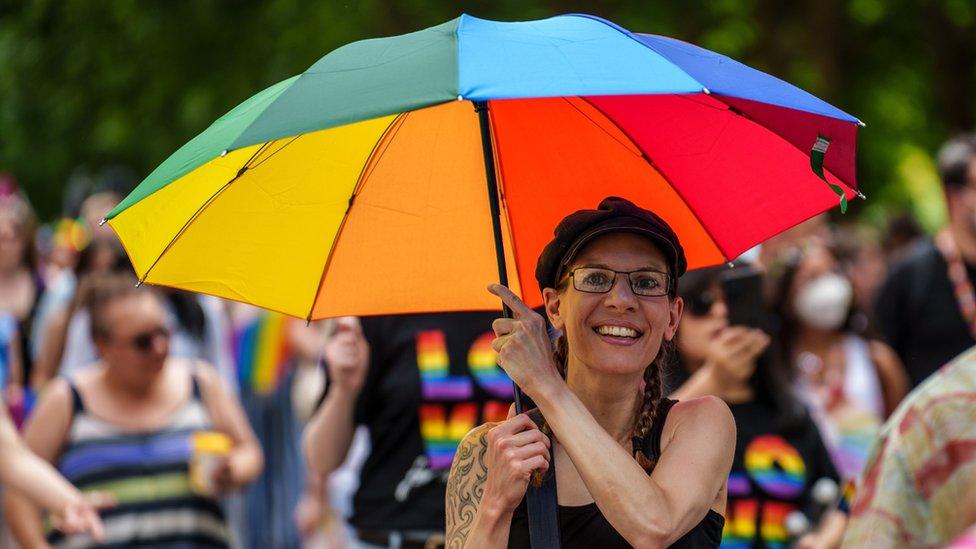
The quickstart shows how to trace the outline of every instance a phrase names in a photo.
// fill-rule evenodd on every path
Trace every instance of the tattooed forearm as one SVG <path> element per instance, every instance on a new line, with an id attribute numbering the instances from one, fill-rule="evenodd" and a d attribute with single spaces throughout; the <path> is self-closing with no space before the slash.
<path id="1" fill-rule="evenodd" d="M 471 431 L 462 441 L 456 453 L 447 484 L 446 497 L 446 529 L 447 539 L 446 548 L 451 549 L 463 549 L 476 518 L 483 494 L 487 473 L 485 459 L 487 448 L 486 433 L 494 425 L 486 424 Z"/>

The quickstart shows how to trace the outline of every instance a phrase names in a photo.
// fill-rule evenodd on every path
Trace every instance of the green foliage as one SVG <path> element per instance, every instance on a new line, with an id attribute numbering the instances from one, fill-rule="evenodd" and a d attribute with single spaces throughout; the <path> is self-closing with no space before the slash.
<path id="1" fill-rule="evenodd" d="M 409 32 L 446 21 L 463 11 L 481 17 L 505 20 L 533 19 L 566 12 L 589 12 L 605 17 L 634 30 L 670 35 L 705 46 L 792 81 L 866 121 L 859 144 L 859 180 L 870 201 L 852 203 L 853 214 L 878 222 L 889 210 L 912 209 L 929 228 L 941 220 L 941 196 L 929 157 L 948 134 L 972 127 L 976 116 L 976 10 L 971 0 L 688 0 L 684 2 L 633 0 L 575 1 L 505 0 L 456 3 L 445 0 L 248 1 L 242 0 L 102 0 L 0 0 L 0 170 L 15 173 L 45 218 L 56 214 L 61 206 L 61 192 L 70 174 L 80 167 L 95 170 L 115 164 L 130 165 L 141 178 L 220 115 L 266 86 L 298 73 L 333 48 L 358 39 Z"/>

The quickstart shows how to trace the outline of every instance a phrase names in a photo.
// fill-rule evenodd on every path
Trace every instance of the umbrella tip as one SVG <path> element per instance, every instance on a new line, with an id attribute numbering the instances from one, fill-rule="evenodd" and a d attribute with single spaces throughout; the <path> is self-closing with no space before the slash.
<path id="1" fill-rule="evenodd" d="M 102 218 L 97 225 L 101 227 L 107 223 L 107 220 L 104 218 Z"/>
<path id="2" fill-rule="evenodd" d="M 228 150 L 224 149 L 226 150 L 222 150 L 221 154 L 220 152 L 220 157 L 223 157 L 227 155 L 228 154 Z"/>
<path id="3" fill-rule="evenodd" d="M 865 200 L 867 199 L 866 195 L 865 195 L 859 190 L 858 189 L 857 194 L 858 198 Z"/>
<path id="4" fill-rule="evenodd" d="M 734 268 L 734 262 L 732 261 L 728 261 L 727 263 L 727 267 L 730 268 Z"/>
<path id="5" fill-rule="evenodd" d="M 709 88 L 703 86 L 703 88 L 702 88 L 704 93 L 709 95 L 712 93 L 709 89 Z"/>
<path id="6" fill-rule="evenodd" d="M 457 97 L 458 102 L 459 101 L 463 101 L 464 100 L 463 96 L 459 94 Z"/>
<path id="7" fill-rule="evenodd" d="M 135 285 L 136 288 L 138 288 L 142 286 L 143 282 L 143 280 L 138 280 Z"/>
<path id="8" fill-rule="evenodd" d="M 858 120 L 857 123 L 859 127 L 866 127 L 866 123 L 860 120 Z"/>

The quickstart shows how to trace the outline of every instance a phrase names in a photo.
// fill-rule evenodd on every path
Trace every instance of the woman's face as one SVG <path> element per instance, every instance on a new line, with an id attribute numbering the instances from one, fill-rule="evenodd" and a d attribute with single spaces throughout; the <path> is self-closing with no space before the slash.
<path id="1" fill-rule="evenodd" d="M 578 363 L 589 369 L 608 374 L 641 374 L 657 355 L 663 340 L 672 340 L 681 314 L 682 304 L 680 299 L 671 300 L 668 296 L 648 297 L 634 295 L 627 275 L 617 275 L 613 285 L 607 293 L 587 293 L 576 290 L 569 278 L 565 276 L 560 290 L 549 288 L 544 290 L 547 313 L 554 327 L 562 331 L 568 342 L 570 364 Z M 624 272 L 647 270 L 668 272 L 665 256 L 646 238 L 632 233 L 613 233 L 595 238 L 583 248 L 567 271 L 582 267 L 598 267 Z"/>
<path id="2" fill-rule="evenodd" d="M 7 270 L 14 269 L 22 265 L 25 260 L 25 253 L 27 249 L 26 235 L 21 223 L 13 216 L 8 214 L 0 214 L 0 270 Z"/>
<path id="3" fill-rule="evenodd" d="M 705 360 L 707 351 L 719 334 L 729 326 L 728 311 L 720 281 L 716 279 L 699 294 L 686 299 L 685 308 L 677 335 L 677 347 L 685 365 L 694 369 Z"/>
<path id="4" fill-rule="evenodd" d="M 132 381 L 139 383 L 149 382 L 162 371 L 169 349 L 169 333 L 165 311 L 158 298 L 148 293 L 120 298 L 108 304 L 101 310 L 110 333 L 100 340 L 98 347 L 103 360 L 108 366 L 116 368 Z"/>

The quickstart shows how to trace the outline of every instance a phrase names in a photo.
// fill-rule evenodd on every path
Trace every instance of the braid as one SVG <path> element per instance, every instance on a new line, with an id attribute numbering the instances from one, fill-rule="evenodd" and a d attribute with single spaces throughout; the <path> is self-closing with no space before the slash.
<path id="1" fill-rule="evenodd" d="M 657 357 L 645 370 L 644 375 L 645 384 L 640 411 L 635 421 L 634 434 L 634 457 L 645 471 L 650 473 L 656 464 L 656 460 L 651 460 L 645 452 L 643 442 L 654 423 L 663 398 L 663 372 L 675 355 L 675 343 L 671 341 L 662 341 L 662 345 Z"/>

